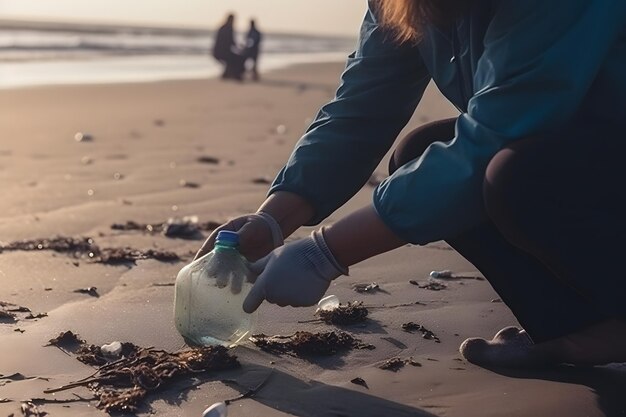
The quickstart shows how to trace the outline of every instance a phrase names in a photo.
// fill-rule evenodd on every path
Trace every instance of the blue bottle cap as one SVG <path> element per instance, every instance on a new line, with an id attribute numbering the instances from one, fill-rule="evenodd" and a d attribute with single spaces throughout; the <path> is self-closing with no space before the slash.
<path id="1" fill-rule="evenodd" d="M 239 236 L 236 232 L 230 231 L 219 231 L 218 234 L 216 241 L 225 243 L 238 244 L 239 240 Z"/>

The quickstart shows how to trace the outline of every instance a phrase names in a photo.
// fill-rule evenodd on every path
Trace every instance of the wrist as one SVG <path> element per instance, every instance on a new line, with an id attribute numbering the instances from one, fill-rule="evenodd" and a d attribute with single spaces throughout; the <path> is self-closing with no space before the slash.
<path id="1" fill-rule="evenodd" d="M 280 226 L 273 216 L 266 212 L 260 211 L 255 214 L 256 215 L 266 223 L 270 230 L 272 237 L 274 249 L 284 244 L 284 239 L 282 230 Z"/>
<path id="2" fill-rule="evenodd" d="M 325 239 L 324 232 L 324 226 L 318 231 L 312 232 L 311 237 L 328 264 L 328 270 L 334 270 L 335 276 L 345 275 L 349 275 L 349 268 L 344 266 L 339 263 L 331 250 L 327 244 Z"/>
<path id="3" fill-rule="evenodd" d="M 258 212 L 268 213 L 274 219 L 281 229 L 283 238 L 290 236 L 296 230 L 312 218 L 314 213 L 313 206 L 306 200 L 297 194 L 285 191 L 278 191 L 268 197 L 258 210 Z"/>

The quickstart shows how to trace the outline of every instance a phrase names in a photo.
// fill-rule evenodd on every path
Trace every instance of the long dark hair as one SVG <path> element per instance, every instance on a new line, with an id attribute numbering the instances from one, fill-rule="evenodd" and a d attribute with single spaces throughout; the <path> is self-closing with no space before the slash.
<path id="1" fill-rule="evenodd" d="M 401 43 L 406 42 L 417 42 L 423 37 L 423 29 L 426 24 L 433 24 L 439 26 L 445 26 L 450 24 L 469 8 L 473 0 L 378 0 L 377 4 L 380 14 L 382 25 L 390 29 L 395 40 Z"/>

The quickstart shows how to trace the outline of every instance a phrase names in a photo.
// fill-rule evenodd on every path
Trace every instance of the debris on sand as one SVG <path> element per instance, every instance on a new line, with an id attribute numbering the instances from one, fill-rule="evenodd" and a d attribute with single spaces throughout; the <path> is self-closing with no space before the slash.
<path id="1" fill-rule="evenodd" d="M 94 256 L 93 261 L 96 263 L 100 263 L 114 265 L 128 263 L 134 263 L 139 260 L 153 259 L 163 262 L 172 262 L 180 260 L 180 258 L 177 254 L 172 252 L 153 249 L 149 249 L 145 251 L 126 247 L 121 248 L 105 248 L 100 250 L 97 256 Z"/>
<path id="2" fill-rule="evenodd" d="M 350 381 L 351 383 L 362 386 L 368 389 L 370 389 L 369 388 L 366 382 L 363 378 L 359 377 L 356 377 Z"/>
<path id="3" fill-rule="evenodd" d="M 268 185 L 272 183 L 273 182 L 269 179 L 265 177 L 257 177 L 259 178 L 254 178 L 252 181 L 253 184 L 262 185 Z"/>
<path id="4" fill-rule="evenodd" d="M 78 349 L 81 345 L 85 344 L 85 341 L 81 339 L 79 335 L 74 333 L 71 331 L 66 331 L 60 333 L 56 338 L 50 339 L 46 346 L 55 346 L 63 350 L 72 352 Z"/>
<path id="5" fill-rule="evenodd" d="M 453 271 L 449 270 L 442 270 L 440 271 L 431 271 L 429 275 L 432 278 L 440 279 L 451 278 L 453 277 Z"/>
<path id="6" fill-rule="evenodd" d="M 33 376 L 25 376 L 24 374 L 20 373 L 14 373 L 10 375 L 4 375 L 0 374 L 0 380 L 4 380 L 10 382 L 20 381 L 31 380 L 43 380 L 47 381 L 50 379 L 41 377 Z M 4 385 L 8 382 L 3 383 L 5 384 L 0 384 L 0 385 Z"/>
<path id="7" fill-rule="evenodd" d="M 413 285 L 415 285 L 422 289 L 425 289 L 433 291 L 440 291 L 448 288 L 447 285 L 439 282 L 428 279 L 430 280 L 425 284 L 420 284 L 418 281 L 414 280 L 410 280 L 409 283 Z"/>
<path id="8" fill-rule="evenodd" d="M 27 402 L 22 402 L 21 405 L 21 411 L 23 416 L 26 417 L 43 417 L 47 415 L 48 415 L 48 413 L 39 409 L 40 408 L 33 403 L 29 401 Z"/>
<path id="9" fill-rule="evenodd" d="M 110 226 L 112 230 L 127 231 L 138 231 L 151 234 L 162 234 L 167 237 L 198 238 L 201 231 L 213 231 L 222 224 L 214 221 L 199 222 L 197 216 L 186 216 L 182 218 L 171 218 L 164 222 L 148 223 L 141 223 L 133 221 L 128 221 L 125 223 L 117 223 Z"/>
<path id="10" fill-rule="evenodd" d="M 95 373 L 89 377 L 58 388 L 44 390 L 48 394 L 67 390 L 82 386 L 89 388 L 98 400 L 96 406 L 108 413 L 136 413 L 147 395 L 165 388 L 174 381 L 206 373 L 233 369 L 240 366 L 235 356 L 231 355 L 225 347 L 217 346 L 183 349 L 172 353 L 151 348 L 140 348 L 130 343 L 122 343 L 121 358 L 112 361 L 101 355 L 101 348 L 94 345 L 84 345 L 77 351 L 79 360 L 99 367 Z M 85 355 L 92 358 L 86 362 Z"/>
<path id="11" fill-rule="evenodd" d="M 77 289 L 72 292 L 76 293 L 85 294 L 98 298 L 99 296 L 98 292 L 97 291 L 97 287 L 92 287 L 89 287 Z"/>
<path id="12" fill-rule="evenodd" d="M 16 241 L 5 245 L 0 246 L 0 254 L 4 251 L 30 251 L 49 250 L 60 253 L 66 254 L 75 258 L 87 258 L 96 263 L 112 264 L 129 263 L 134 263 L 138 260 L 153 259 L 165 262 L 169 262 L 176 261 L 180 259 L 176 253 L 151 249 L 144 251 L 137 249 L 124 247 L 122 248 L 101 248 L 95 244 L 93 239 L 85 237 L 77 238 L 60 236 L 48 239 L 40 239 Z"/>
<path id="13" fill-rule="evenodd" d="M 422 338 L 429 340 L 433 340 L 437 343 L 440 343 L 440 339 L 430 330 L 419 324 L 412 322 L 409 322 L 402 324 L 402 330 L 409 333 L 417 332 L 418 331 L 422 333 Z"/>
<path id="14" fill-rule="evenodd" d="M 94 366 L 100 366 L 104 365 L 110 361 L 111 357 L 106 350 L 104 352 L 101 346 L 91 345 L 83 343 L 76 351 L 77 357 L 78 360 L 86 364 Z M 137 353 L 140 349 L 139 347 L 129 342 L 120 343 L 122 349 L 118 352 L 117 357 L 130 357 Z"/>
<path id="15" fill-rule="evenodd" d="M 152 224 L 144 224 L 133 221 L 128 221 L 125 223 L 116 223 L 110 226 L 111 230 L 134 231 L 139 231 L 152 232 L 154 228 Z M 161 223 L 158 223 L 159 227 L 160 227 Z"/>
<path id="16" fill-rule="evenodd" d="M 417 367 L 422 367 L 421 363 L 415 361 L 412 357 L 407 359 L 401 359 L 396 357 L 387 360 L 382 363 L 379 367 L 380 369 L 387 370 L 394 372 L 396 372 L 408 364 L 409 365 Z"/>
<path id="17" fill-rule="evenodd" d="M 411 333 L 422 329 L 422 326 L 416 323 L 412 322 L 408 322 L 401 325 L 403 331 Z"/>
<path id="18" fill-rule="evenodd" d="M 95 246 L 93 240 L 89 238 L 55 237 L 53 238 L 39 239 L 15 241 L 5 245 L 0 245 L 0 253 L 4 251 L 26 251 L 49 250 L 56 252 L 68 254 L 75 257 L 79 257 L 92 251 Z"/>
<path id="19" fill-rule="evenodd" d="M 34 313 L 29 313 L 28 315 L 24 317 L 24 319 L 29 320 L 33 320 L 43 318 L 48 316 L 48 314 L 46 313 L 38 313 L 32 314 Z"/>
<path id="20" fill-rule="evenodd" d="M 194 188 L 192 189 L 200 188 L 200 184 L 198 183 L 192 182 L 182 179 L 179 182 L 180 186 L 186 188 Z"/>
<path id="21" fill-rule="evenodd" d="M 92 135 L 88 133 L 80 132 L 76 132 L 74 136 L 75 141 L 78 142 L 88 142 L 93 140 L 93 135 Z"/>
<path id="22" fill-rule="evenodd" d="M 328 324 L 343 325 L 348 325 L 362 322 L 366 320 L 369 312 L 367 308 L 363 306 L 363 303 L 354 301 L 347 304 L 340 304 L 336 307 L 331 309 L 319 309 L 315 314 L 324 322 Z"/>
<path id="23" fill-rule="evenodd" d="M 16 313 L 28 313 L 32 311 L 29 308 L 6 302 L 0 301 L 0 308 L 1 308 L 6 311 Z"/>
<path id="24" fill-rule="evenodd" d="M 219 164 L 220 160 L 218 158 L 210 156 L 202 156 L 196 159 L 198 163 L 211 164 Z"/>
<path id="25" fill-rule="evenodd" d="M 362 284 L 355 284 L 352 286 L 353 290 L 359 293 L 374 293 L 380 291 L 381 291 L 379 284 L 375 282 L 367 284 L 360 283 Z"/>
<path id="26" fill-rule="evenodd" d="M 484 279 L 483 277 L 474 273 L 455 273 L 450 270 L 444 270 L 440 271 L 431 271 L 429 275 L 431 278 L 449 280 L 476 280 L 483 281 Z"/>
<path id="27" fill-rule="evenodd" d="M 289 336 L 269 336 L 262 334 L 253 335 L 250 339 L 254 344 L 263 350 L 273 353 L 280 354 L 290 353 L 299 356 L 328 356 L 336 354 L 340 352 L 355 349 L 374 349 L 373 345 L 363 343 L 358 339 L 348 333 L 331 331 L 331 332 L 314 333 L 303 331 L 299 331 L 294 334 Z"/>
<path id="28" fill-rule="evenodd" d="M 0 310 L 0 323 L 14 323 L 17 321 L 16 316 L 15 314 L 2 310 Z"/>
<path id="29" fill-rule="evenodd" d="M 200 236 L 200 229 L 197 216 L 187 216 L 180 218 L 169 218 L 162 226 L 162 234 L 167 237 L 174 238 L 192 239 Z"/>
<path id="30" fill-rule="evenodd" d="M 41 313 L 34 315 L 29 308 L 11 303 L 2 301 L 0 301 L 0 324 L 13 324 L 23 319 L 26 320 L 40 318 L 48 315 L 44 313 Z"/>

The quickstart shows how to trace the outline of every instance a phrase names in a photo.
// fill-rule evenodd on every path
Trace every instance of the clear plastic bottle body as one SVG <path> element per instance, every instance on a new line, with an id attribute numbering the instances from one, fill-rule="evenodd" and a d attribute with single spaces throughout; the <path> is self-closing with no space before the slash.
<path id="1" fill-rule="evenodd" d="M 174 316 L 177 330 L 190 343 L 200 345 L 221 345 L 230 347 L 245 341 L 251 334 L 256 323 L 256 313 L 250 314 L 245 313 L 242 308 L 243 302 L 252 286 L 249 278 L 251 273 L 244 258 L 238 252 L 234 244 L 222 244 L 218 241 L 214 250 L 183 268 L 176 278 L 175 291 Z"/>

